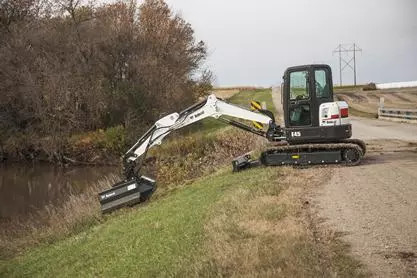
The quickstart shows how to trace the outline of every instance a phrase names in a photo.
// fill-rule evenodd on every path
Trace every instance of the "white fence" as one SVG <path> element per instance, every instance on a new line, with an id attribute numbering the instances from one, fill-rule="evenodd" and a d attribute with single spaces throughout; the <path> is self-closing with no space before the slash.
<path id="1" fill-rule="evenodd" d="M 379 89 L 387 89 L 400 88 L 413 87 L 417 87 L 417 81 L 409 81 L 407 82 L 400 82 L 386 83 L 376 84 L 376 88 Z"/>
<path id="2" fill-rule="evenodd" d="M 378 111 L 378 116 L 379 118 L 383 118 L 395 120 L 395 119 L 399 120 L 414 121 L 412 122 L 417 121 L 417 109 L 409 109 L 389 108 L 379 108 Z"/>

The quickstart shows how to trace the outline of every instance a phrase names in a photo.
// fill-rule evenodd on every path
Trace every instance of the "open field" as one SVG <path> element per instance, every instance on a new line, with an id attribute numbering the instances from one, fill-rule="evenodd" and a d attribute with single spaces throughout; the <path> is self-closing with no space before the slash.
<path id="1" fill-rule="evenodd" d="M 227 99 L 231 97 L 240 91 L 239 89 L 233 88 L 229 89 L 225 89 L 217 88 L 219 89 L 214 89 L 213 92 L 218 98 Z"/>
<path id="2" fill-rule="evenodd" d="M 346 101 L 350 106 L 350 110 L 352 114 L 358 116 L 376 118 L 377 112 L 379 105 L 380 97 L 384 97 L 384 103 L 385 107 L 400 108 L 408 108 L 417 109 L 417 88 L 388 89 L 380 90 L 363 91 L 360 87 L 354 88 L 346 87 L 348 88 L 335 88 L 335 96 L 340 100 Z"/>

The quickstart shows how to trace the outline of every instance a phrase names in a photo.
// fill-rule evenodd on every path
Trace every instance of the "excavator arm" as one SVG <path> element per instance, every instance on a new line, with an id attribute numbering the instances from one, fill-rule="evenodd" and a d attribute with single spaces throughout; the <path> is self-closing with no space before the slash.
<path id="1" fill-rule="evenodd" d="M 217 119 L 231 125 L 266 138 L 271 141 L 277 141 L 285 139 L 282 129 L 276 125 L 273 113 L 267 110 L 260 109 L 256 112 L 228 103 L 212 94 L 203 101 L 193 105 L 179 113 L 172 113 L 158 120 L 126 153 L 123 158 L 125 180 L 116 184 L 110 189 L 99 193 L 99 198 L 101 205 L 101 209 L 103 213 L 108 212 L 124 206 L 133 205 L 149 198 L 156 188 L 156 182 L 148 177 L 140 175 L 139 172 L 148 150 L 153 146 L 161 144 L 162 140 L 169 134 L 174 131 L 209 117 Z M 254 128 L 231 118 L 247 120 L 267 125 L 267 130 Z"/>
<path id="2" fill-rule="evenodd" d="M 266 110 L 258 110 L 261 112 L 254 112 L 244 108 L 228 103 L 212 94 L 203 101 L 193 105 L 179 113 L 172 113 L 160 119 L 132 146 L 124 156 L 124 170 L 127 180 L 137 174 L 135 170 L 138 166 L 135 161 L 139 159 L 143 161 L 148 150 L 153 146 L 161 144 L 163 139 L 173 131 L 177 130 L 206 118 L 211 117 L 252 133 L 265 137 L 271 141 L 275 141 L 283 139 L 280 128 L 275 125 L 275 120 L 272 113 Z M 268 126 L 268 130 L 265 131 L 248 126 L 240 122 L 230 119 L 230 117 L 252 121 L 264 124 Z M 226 119 L 224 116 L 230 116 Z"/>

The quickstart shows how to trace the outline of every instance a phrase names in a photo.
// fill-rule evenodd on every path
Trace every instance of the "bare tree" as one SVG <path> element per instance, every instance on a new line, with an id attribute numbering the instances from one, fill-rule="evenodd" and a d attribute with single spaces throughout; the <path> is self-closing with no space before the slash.
<path id="1" fill-rule="evenodd" d="M 203 42 L 196 42 L 191 26 L 180 17 L 172 13 L 163 0 L 147 0 L 138 7 L 135 1 L 119 1 L 104 5 L 95 5 L 92 1 L 70 0 L 49 1 L 45 0 L 0 0 L 0 129 L 8 131 L 2 133 L 0 140 L 5 146 L 42 151 L 54 159 L 59 159 L 66 150 L 68 138 L 73 134 L 122 124 L 134 134 L 159 117 L 161 112 L 168 112 L 193 101 L 210 89 L 211 73 L 200 70 L 206 56 L 206 48 Z"/>

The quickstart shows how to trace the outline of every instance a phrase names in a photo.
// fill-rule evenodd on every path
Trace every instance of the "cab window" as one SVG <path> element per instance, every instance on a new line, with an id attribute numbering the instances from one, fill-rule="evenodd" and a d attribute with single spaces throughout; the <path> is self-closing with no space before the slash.
<path id="1" fill-rule="evenodd" d="M 308 99 L 310 94 L 308 88 L 307 75 L 308 75 L 307 71 L 299 71 L 297 72 L 291 72 L 290 75 L 290 100 L 297 100 Z"/>
<path id="2" fill-rule="evenodd" d="M 329 85 L 327 82 L 327 71 L 326 71 L 322 69 L 320 70 L 315 70 L 315 83 L 316 97 L 319 98 L 329 98 L 330 96 L 330 90 Z"/>

